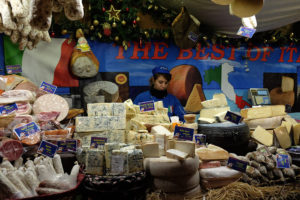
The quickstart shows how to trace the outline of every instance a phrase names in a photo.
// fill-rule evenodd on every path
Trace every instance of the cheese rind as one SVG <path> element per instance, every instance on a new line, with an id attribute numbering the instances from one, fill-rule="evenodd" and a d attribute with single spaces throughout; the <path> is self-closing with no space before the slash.
<path id="1" fill-rule="evenodd" d="M 188 154 L 179 150 L 175 149 L 168 149 L 166 152 L 166 156 L 169 158 L 180 160 L 185 160 L 188 156 Z"/>
<path id="2" fill-rule="evenodd" d="M 281 87 L 282 92 L 289 92 L 294 90 L 294 79 L 290 77 L 284 76 L 282 76 L 282 80 Z"/>
<path id="3" fill-rule="evenodd" d="M 254 131 L 251 136 L 251 137 L 255 139 L 259 142 L 267 146 L 272 146 L 273 144 L 273 134 L 267 131 L 263 128 L 260 126 L 258 126 Z"/>

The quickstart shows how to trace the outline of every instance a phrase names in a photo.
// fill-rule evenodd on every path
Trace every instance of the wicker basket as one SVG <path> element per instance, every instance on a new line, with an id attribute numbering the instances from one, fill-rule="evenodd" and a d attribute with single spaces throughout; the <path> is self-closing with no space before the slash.
<path id="1" fill-rule="evenodd" d="M 77 179 L 77 185 L 73 188 L 67 191 L 59 193 L 57 193 L 49 195 L 41 195 L 33 197 L 28 198 L 16 199 L 12 199 L 15 200 L 70 200 L 74 198 L 77 193 L 78 192 L 76 192 L 80 185 L 84 179 L 85 175 L 83 173 L 79 173 Z"/>

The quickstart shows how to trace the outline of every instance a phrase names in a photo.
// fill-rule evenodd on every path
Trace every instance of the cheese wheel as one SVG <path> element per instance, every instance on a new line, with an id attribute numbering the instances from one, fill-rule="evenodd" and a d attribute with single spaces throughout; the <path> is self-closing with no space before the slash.
<path id="1" fill-rule="evenodd" d="M 185 160 L 183 161 L 179 161 L 175 159 L 171 159 L 164 156 L 163 156 L 159 158 L 145 158 L 144 161 L 144 169 L 149 172 L 152 176 L 157 177 L 167 177 L 182 176 L 186 176 L 194 174 L 198 169 L 199 167 L 199 160 L 197 156 L 194 158 L 189 157 Z"/>
<path id="2" fill-rule="evenodd" d="M 34 114 L 38 114 L 42 112 L 48 112 L 55 111 L 60 113 L 58 117 L 57 116 L 57 121 L 62 121 L 67 115 L 69 111 L 69 106 L 67 102 L 64 98 L 54 94 L 45 94 L 37 99 L 34 103 L 33 106 L 33 110 Z"/>
<path id="3" fill-rule="evenodd" d="M 172 94 L 178 98 L 181 103 L 181 104 L 185 105 L 190 94 L 194 86 L 194 84 L 202 84 L 202 79 L 201 75 L 199 71 L 195 66 L 189 65 L 179 65 L 172 69 L 170 72 L 172 74 L 172 78 L 169 83 L 168 86 L 168 93 Z"/>
<path id="4" fill-rule="evenodd" d="M 294 91 L 283 92 L 281 87 L 279 87 L 272 89 L 270 92 L 270 96 L 272 105 L 284 105 L 289 104 L 287 105 L 293 106 L 295 101 L 295 95 Z"/>
<path id="5" fill-rule="evenodd" d="M 192 175 L 179 177 L 175 176 L 173 177 L 169 177 L 165 179 L 161 178 L 154 178 L 153 182 L 155 187 L 156 188 L 161 190 L 164 192 L 172 193 L 177 192 L 184 192 L 196 187 L 197 186 L 199 185 L 200 179 L 199 172 L 197 171 Z"/>

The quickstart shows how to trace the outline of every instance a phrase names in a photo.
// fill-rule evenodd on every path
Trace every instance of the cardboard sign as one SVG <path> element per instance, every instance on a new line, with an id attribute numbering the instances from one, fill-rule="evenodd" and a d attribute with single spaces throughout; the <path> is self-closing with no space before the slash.
<path id="1" fill-rule="evenodd" d="M 27 137 L 38 132 L 40 132 L 40 128 L 38 126 L 35 122 L 31 122 L 27 124 L 18 128 L 14 129 L 14 131 L 18 138 L 21 139 L 25 137 Z"/>
<path id="2" fill-rule="evenodd" d="M 17 104 L 15 103 L 11 104 L 8 104 L 0 107 L 0 111 L 1 115 L 4 114 L 2 115 L 6 114 L 9 114 L 13 112 L 18 110 Z"/>
<path id="3" fill-rule="evenodd" d="M 248 38 L 252 38 L 252 37 L 256 31 L 256 29 L 249 28 L 247 27 L 241 26 L 238 31 L 237 34 L 238 35 L 243 36 Z"/>
<path id="4" fill-rule="evenodd" d="M 37 153 L 40 154 L 47 156 L 51 158 L 53 158 L 58 148 L 58 146 L 49 142 L 43 140 L 43 142 L 42 140 L 38 149 Z"/>
<path id="5" fill-rule="evenodd" d="M 197 145 L 206 145 L 206 135 L 202 134 L 195 134 L 194 136 L 196 146 Z"/>
<path id="6" fill-rule="evenodd" d="M 244 119 L 239 115 L 230 111 L 227 111 L 227 112 L 224 118 L 226 120 L 232 122 L 236 124 L 238 124 Z"/>
<path id="7" fill-rule="evenodd" d="M 277 168 L 290 168 L 290 164 L 289 162 L 288 155 L 281 154 L 277 154 L 276 157 L 276 164 Z"/>
<path id="8" fill-rule="evenodd" d="M 7 74 L 18 74 L 22 73 L 22 69 L 20 65 L 6 65 L 5 68 L 6 66 L 6 70 Z"/>
<path id="9" fill-rule="evenodd" d="M 182 140 L 186 140 L 193 141 L 193 139 L 194 129 L 183 127 L 175 126 L 174 135 L 174 137 Z"/>
<path id="10" fill-rule="evenodd" d="M 42 90 L 52 94 L 54 94 L 57 88 L 57 86 L 53 85 L 43 81 L 40 86 L 39 88 Z"/>
<path id="11" fill-rule="evenodd" d="M 241 172 L 246 172 L 247 167 L 248 163 L 249 162 L 244 161 L 231 157 L 229 157 L 227 164 L 227 166 L 233 169 L 237 170 Z"/>
<path id="12" fill-rule="evenodd" d="M 105 145 L 106 141 L 107 143 L 107 138 L 101 137 L 91 137 L 90 149 L 91 148 L 98 148 L 98 146 L 103 145 L 101 146 Z"/>
<path id="13" fill-rule="evenodd" d="M 145 102 L 140 102 L 139 104 L 141 113 L 142 112 L 153 111 L 155 110 L 155 106 L 154 101 L 147 101 Z"/>

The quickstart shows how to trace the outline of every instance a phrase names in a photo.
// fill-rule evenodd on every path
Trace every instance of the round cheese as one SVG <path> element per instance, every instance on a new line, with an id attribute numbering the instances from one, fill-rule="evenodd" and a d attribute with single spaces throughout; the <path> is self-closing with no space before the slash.
<path id="1" fill-rule="evenodd" d="M 189 190 L 198 186 L 200 181 L 199 171 L 195 171 L 197 172 L 192 175 L 179 177 L 178 176 L 170 177 L 164 178 L 166 179 L 160 178 L 154 178 L 153 182 L 155 187 L 156 188 L 168 193 L 181 192 L 185 192 Z"/>
<path id="2" fill-rule="evenodd" d="M 144 161 L 144 169 L 149 172 L 152 176 L 157 177 L 172 177 L 185 176 L 192 175 L 198 170 L 199 166 L 199 160 L 197 156 L 195 156 L 195 158 L 188 157 L 186 160 L 182 161 L 181 162 L 175 159 L 171 159 L 164 156 L 163 156 L 159 158 L 145 158 Z"/>

